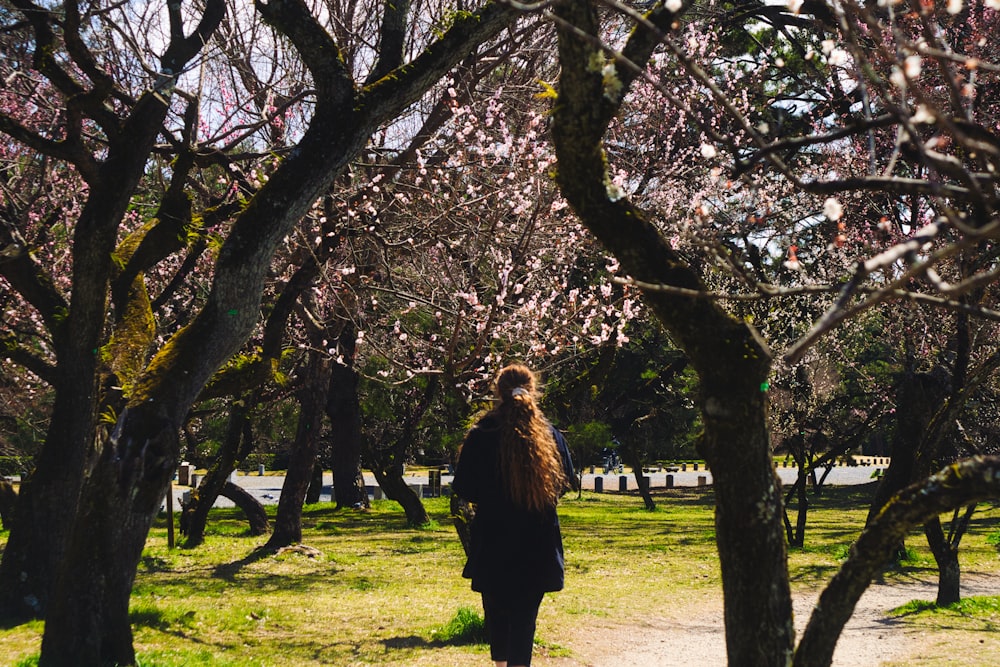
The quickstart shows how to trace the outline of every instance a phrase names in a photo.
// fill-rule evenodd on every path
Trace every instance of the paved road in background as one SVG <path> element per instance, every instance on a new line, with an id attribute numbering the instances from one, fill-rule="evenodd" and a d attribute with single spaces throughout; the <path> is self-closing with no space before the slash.
<path id="1" fill-rule="evenodd" d="M 277 475 L 237 474 L 232 481 L 247 490 L 263 504 L 277 504 L 285 476 Z M 667 488 L 667 475 L 671 476 L 674 487 L 694 487 L 713 484 L 711 472 L 703 469 L 696 471 L 689 470 L 672 472 L 662 471 L 648 474 L 653 489 Z M 826 479 L 826 485 L 853 485 L 870 483 L 874 480 L 877 473 L 884 470 L 885 466 L 860 465 L 856 466 L 839 466 L 832 469 Z M 596 469 L 596 474 L 590 473 L 587 467 L 583 479 L 583 489 L 592 491 L 598 478 L 605 491 L 619 491 L 623 476 L 628 490 L 637 490 L 637 483 L 634 475 L 613 473 L 601 474 L 600 468 Z M 784 485 L 791 485 L 796 479 L 798 469 L 778 467 L 777 472 Z M 326 472 L 320 502 L 331 502 L 332 476 Z M 426 475 L 407 475 L 407 482 L 413 486 L 426 486 L 429 480 Z M 175 510 L 179 509 L 181 497 L 190 491 L 190 487 L 174 485 Z M 365 472 L 365 480 L 371 494 L 377 484 L 372 474 Z M 232 507 L 234 503 L 224 498 L 218 498 L 215 507 Z M 442 475 L 442 485 L 449 485 L 453 477 Z"/>

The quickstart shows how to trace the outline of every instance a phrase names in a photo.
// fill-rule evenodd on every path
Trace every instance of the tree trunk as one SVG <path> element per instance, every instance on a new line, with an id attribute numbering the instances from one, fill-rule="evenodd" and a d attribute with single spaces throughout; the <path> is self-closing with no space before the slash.
<path id="1" fill-rule="evenodd" d="M 852 547 L 850 555 L 823 592 L 813 610 L 794 655 L 793 667 L 828 667 L 831 663 L 835 645 L 858 600 L 874 576 L 888 560 L 894 547 L 913 527 L 925 524 L 943 512 L 975 502 L 1000 497 L 1000 457 L 974 457 L 951 465 L 931 477 L 903 489 L 866 528 Z"/>
<path id="2" fill-rule="evenodd" d="M 236 468 L 237 462 L 247 457 L 252 440 L 249 436 L 250 425 L 249 414 L 256 400 L 248 398 L 244 400 L 234 400 L 231 405 L 226 434 L 215 461 L 209 469 L 197 489 L 192 491 L 190 502 L 183 507 L 180 526 L 182 534 L 186 534 L 185 547 L 192 548 L 202 543 L 209 512 L 223 489 L 230 475 Z"/>
<path id="3" fill-rule="evenodd" d="M 113 435 L 102 446 L 96 464 L 85 481 L 80 508 L 81 519 L 74 527 L 67 556 L 56 581 L 43 635 L 40 667 L 91 666 L 111 664 L 132 665 L 135 659 L 128 615 L 129 600 L 136 569 L 150 527 L 173 475 L 179 424 L 172 424 L 141 406 L 123 413 Z"/>
<path id="4" fill-rule="evenodd" d="M 266 534 L 270 529 L 267 513 L 264 507 L 254 496 L 238 485 L 228 481 L 223 485 L 220 495 L 230 500 L 244 512 L 248 521 L 250 535 L 255 536 Z"/>
<path id="5" fill-rule="evenodd" d="M 23 477 L 8 541 L 0 561 L 0 617 L 10 622 L 21 622 L 42 616 L 45 612 L 76 514 L 86 463 L 85 459 L 94 431 L 94 393 L 87 385 L 92 383 L 96 372 L 91 354 L 86 354 L 92 360 L 76 365 L 70 360 L 61 361 L 60 373 L 90 379 L 82 389 L 56 386 L 56 394 L 49 430 L 32 472 Z M 75 367 L 73 371 L 62 367 L 62 363 Z"/>
<path id="6" fill-rule="evenodd" d="M 324 470 L 322 464 L 316 463 L 314 466 L 307 491 L 305 502 L 307 504 L 314 504 L 320 502 L 323 485 L 323 478 Z"/>
<path id="7" fill-rule="evenodd" d="M 356 331 L 353 324 L 347 323 L 338 338 L 338 349 L 346 360 L 346 364 L 335 364 L 332 370 L 326 408 L 331 429 L 333 484 L 334 499 L 338 509 L 368 507 L 369 501 L 365 487 L 361 464 L 362 445 L 361 436 L 361 416 L 358 392 L 359 379 L 353 364 L 356 342 Z"/>
<path id="8" fill-rule="evenodd" d="M 935 517 L 924 524 L 924 532 L 937 564 L 939 576 L 939 582 L 936 602 L 937 606 L 946 606 L 960 601 L 960 568 L 957 548 L 953 548 L 944 535 L 939 517 Z"/>
<path id="9" fill-rule="evenodd" d="M 376 478 L 387 498 L 396 502 L 402 507 L 408 523 L 414 526 L 426 525 L 431 520 L 418 494 L 405 482 L 402 465 L 394 465 L 384 470 L 378 467 L 373 469 Z"/>
<path id="10" fill-rule="evenodd" d="M 14 488 L 12 483 L 4 479 L 0 479 L 0 524 L 5 530 L 9 530 L 12 525 L 15 507 L 17 499 L 17 493 Z"/>
<path id="11" fill-rule="evenodd" d="M 808 502 L 808 496 L 806 487 L 808 478 L 800 464 L 796 482 L 786 495 L 784 511 L 787 538 L 789 546 L 800 548 L 804 546 L 804 533 L 807 520 Z M 794 528 L 789 517 L 788 504 L 793 496 L 797 499 L 796 520 Z"/>
<path id="12" fill-rule="evenodd" d="M 632 468 L 635 477 L 637 482 L 638 489 L 644 503 L 645 509 L 652 511 L 656 509 L 655 503 L 651 495 L 648 480 L 644 475 L 642 459 L 634 449 L 634 448 L 627 445 L 619 447 L 624 463 Z"/>
<path id="13" fill-rule="evenodd" d="M 617 68 L 616 75 L 623 85 L 621 95 L 608 96 L 602 69 L 592 66 L 606 58 L 596 45 L 601 29 L 596 6 L 586 0 L 565 0 L 553 6 L 562 23 L 558 24 L 560 74 L 558 94 L 552 117 L 552 134 L 558 158 L 557 180 L 561 191 L 583 223 L 620 262 L 622 273 L 648 284 L 682 288 L 679 292 L 645 290 L 644 300 L 687 356 L 700 379 L 699 406 L 705 423 L 698 449 L 713 471 L 716 506 L 716 533 L 723 583 L 728 664 L 786 667 L 795 645 L 780 483 L 773 468 L 767 422 L 766 390 L 771 359 L 769 351 L 750 326 L 729 314 L 715 301 L 685 295 L 707 291 L 697 272 L 671 246 L 645 213 L 607 185 L 612 182 L 601 141 L 636 73 L 627 68 Z M 652 31 L 636 30 L 623 50 L 641 68 L 661 40 L 651 38 Z M 666 33 L 675 21 L 675 14 L 659 5 L 646 19 Z"/>
<path id="14" fill-rule="evenodd" d="M 118 417 L 112 439 L 94 444 L 94 373 L 69 374 L 77 369 L 59 354 L 59 370 L 66 383 L 64 396 L 85 396 L 77 403 L 90 419 L 52 420 L 83 445 L 62 453 L 45 447 L 53 470 L 66 471 L 66 488 L 48 487 L 29 494 L 37 504 L 16 515 L 15 522 L 45 539 L 61 532 L 58 526 L 73 524 L 71 540 L 54 539 L 51 550 L 19 548 L 11 565 L 0 568 L 0 592 L 20 605 L 35 591 L 44 595 L 52 578 L 24 573 L 28 551 L 51 564 L 67 553 L 53 588 L 51 612 L 46 617 L 40 665 L 88 667 L 109 663 L 134 664 L 127 610 L 131 586 L 147 534 L 179 459 L 178 433 L 188 411 L 212 374 L 240 348 L 258 322 L 261 298 L 274 253 L 284 238 L 365 145 L 373 131 L 406 109 L 475 48 L 507 28 L 519 15 L 517 10 L 490 2 L 479 11 L 458 17 L 425 54 L 368 88 L 359 89 L 336 55 L 337 47 L 315 19 L 296 3 L 257 3 L 256 10 L 293 44 L 313 76 L 316 93 L 315 113 L 299 142 L 240 211 L 217 255 L 211 289 L 196 317 L 169 338 L 130 388 L 129 404 Z M 109 225 L 77 225 L 74 237 L 73 298 L 67 335 L 80 339 L 74 350 L 92 360 L 105 319 L 108 270 L 120 216 Z M 154 139 L 162 130 L 167 86 L 143 96 L 137 105 L 153 106 L 157 112 L 127 119 L 119 132 L 128 155 L 120 156 L 116 145 L 104 159 L 115 168 L 134 160 L 139 165 L 123 181 L 108 183 L 126 194 L 120 208 L 123 215 L 133 179 L 141 177 Z M 208 0 L 202 21 L 190 36 L 172 29 L 173 38 L 162 59 L 162 73 L 178 73 L 208 40 L 224 13 L 224 3 Z M 100 264 L 89 279 L 78 284 L 76 277 L 88 269 L 77 250 L 95 245 Z M 98 450 L 78 496 L 81 464 L 90 446 Z M 85 292 L 88 312 L 100 316 L 96 323 L 78 320 Z M 31 585 L 27 590 L 6 585 L 26 578 Z"/>
<path id="15" fill-rule="evenodd" d="M 316 353 L 311 355 L 305 367 L 303 384 L 298 393 L 300 413 L 290 460 L 279 500 L 274 531 L 264 548 L 274 550 L 281 547 L 302 542 L 301 516 L 303 503 L 311 481 L 316 461 L 329 385 L 332 362 L 327 356 Z"/>

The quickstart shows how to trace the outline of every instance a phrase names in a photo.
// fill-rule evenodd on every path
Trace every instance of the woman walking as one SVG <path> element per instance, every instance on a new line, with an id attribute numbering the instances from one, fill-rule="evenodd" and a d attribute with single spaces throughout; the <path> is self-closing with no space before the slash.
<path id="1" fill-rule="evenodd" d="M 499 403 L 469 431 L 461 449 L 452 488 L 454 493 L 476 506 L 466 567 L 462 575 L 472 580 L 472 589 L 481 593 L 492 658 L 497 667 L 530 667 L 537 612 L 545 592 L 562 590 L 564 581 L 563 547 L 556 509 L 557 501 L 573 479 L 573 469 L 564 437 L 547 421 L 537 405 L 537 381 L 528 367 L 516 363 L 500 370 L 495 383 L 495 393 Z"/>

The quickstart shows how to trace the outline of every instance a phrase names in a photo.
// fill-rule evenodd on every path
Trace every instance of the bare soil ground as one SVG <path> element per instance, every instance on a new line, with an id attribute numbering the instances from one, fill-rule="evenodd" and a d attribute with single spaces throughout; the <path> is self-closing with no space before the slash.
<path id="1" fill-rule="evenodd" d="M 987 627 L 980 632 L 907 623 L 888 614 L 891 610 L 913 600 L 935 600 L 937 588 L 936 579 L 914 579 L 904 582 L 874 583 L 861 598 L 836 647 L 833 667 L 860 667 L 934 665 L 976 667 L 1000 664 L 1000 634 Z M 623 624 L 608 620 L 580 629 L 578 633 L 559 642 L 573 650 L 574 660 L 540 660 L 540 665 L 582 665 L 586 667 L 721 667 L 726 665 L 721 600 L 714 602 L 699 602 L 689 607 L 680 600 L 669 618 L 651 619 L 641 624 Z M 962 596 L 1000 595 L 1000 578 L 963 573 Z M 796 627 L 801 633 L 818 596 L 816 592 L 795 594 L 794 601 Z"/>

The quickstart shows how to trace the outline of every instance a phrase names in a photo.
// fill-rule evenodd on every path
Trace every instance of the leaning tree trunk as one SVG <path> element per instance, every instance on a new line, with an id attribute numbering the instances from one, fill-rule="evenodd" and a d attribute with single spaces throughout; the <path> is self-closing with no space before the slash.
<path id="1" fill-rule="evenodd" d="M 649 478 L 645 476 L 643 468 L 643 462 L 641 457 L 633 447 L 626 445 L 618 449 L 622 454 L 622 458 L 625 464 L 632 468 L 638 487 L 639 492 L 644 502 L 645 509 L 652 511 L 657 508 L 650 492 Z"/>
<path id="2" fill-rule="evenodd" d="M 332 362 L 327 356 L 315 353 L 310 355 L 305 368 L 303 384 L 297 393 L 300 405 L 300 414 L 290 460 L 279 500 L 274 531 L 264 548 L 273 550 L 302 541 L 302 507 L 311 481 L 319 446 Z"/>
<path id="3" fill-rule="evenodd" d="M 974 457 L 951 465 L 932 476 L 902 489 L 868 525 L 853 545 L 849 556 L 823 592 L 813 609 L 791 663 L 795 667 L 829 667 L 838 638 L 861 596 L 874 576 L 890 558 L 893 550 L 903 536 L 915 527 L 925 524 L 943 512 L 988 499 L 1000 498 L 1000 457 Z"/>
<path id="4" fill-rule="evenodd" d="M 249 415 L 255 400 L 248 397 L 242 400 L 234 400 L 231 405 L 226 434 L 215 461 L 209 469 L 196 490 L 192 492 L 190 502 L 184 507 L 181 518 L 181 532 L 186 535 L 185 546 L 191 548 L 203 542 L 209 512 L 236 467 L 238 461 L 244 459 L 252 442 Z"/>
<path id="5" fill-rule="evenodd" d="M 388 499 L 395 501 L 401 506 L 409 524 L 415 526 L 421 526 L 430 523 L 430 518 L 420 497 L 405 481 L 403 473 L 403 468 L 401 464 L 384 467 L 377 466 L 373 468 L 373 472 L 379 485 Z"/>
<path id="6" fill-rule="evenodd" d="M 601 29 L 595 4 L 587 0 L 564 0 L 555 4 L 561 70 L 557 98 L 552 115 L 552 134 L 558 158 L 557 180 L 561 191 L 583 223 L 620 262 L 622 273 L 650 286 L 669 285 L 667 291 L 653 287 L 643 292 L 644 300 L 690 360 L 700 379 L 700 409 L 705 423 L 698 449 L 713 471 L 716 505 L 716 533 L 723 585 L 727 650 L 730 665 L 787 666 L 796 637 L 793 624 L 780 484 L 773 468 L 767 421 L 767 383 L 771 360 L 769 351 L 751 326 L 727 313 L 717 302 L 690 296 L 707 291 L 696 270 L 675 251 L 642 209 L 636 208 L 622 192 L 614 188 L 601 141 L 637 73 L 620 67 L 613 70 L 622 85 L 613 95 L 606 86 L 604 68 L 593 66 L 606 58 L 597 45 Z M 641 69 L 660 42 L 658 31 L 670 32 L 677 16 L 660 3 L 645 16 L 657 30 L 635 29 L 623 51 Z"/>
<path id="7" fill-rule="evenodd" d="M 385 450 L 376 451 L 369 449 L 368 455 L 372 462 L 372 470 L 378 483 L 389 499 L 399 503 L 411 525 L 425 525 L 431 521 L 419 495 L 406 484 L 404 477 L 404 465 L 407 459 L 410 444 L 414 441 L 417 426 L 434 401 L 440 388 L 440 381 L 436 375 L 426 378 L 426 383 L 418 400 L 414 401 L 392 446 Z"/>
<path id="8" fill-rule="evenodd" d="M 314 504 L 320 502 L 322 494 L 324 469 L 321 463 L 318 462 L 314 465 L 305 499 L 305 504 Z"/>
<path id="9" fill-rule="evenodd" d="M 219 495 L 230 500 L 240 509 L 244 512 L 249 524 L 249 534 L 253 536 L 265 535 L 270 529 L 267 513 L 264 507 L 254 496 L 238 485 L 226 481 Z"/>

